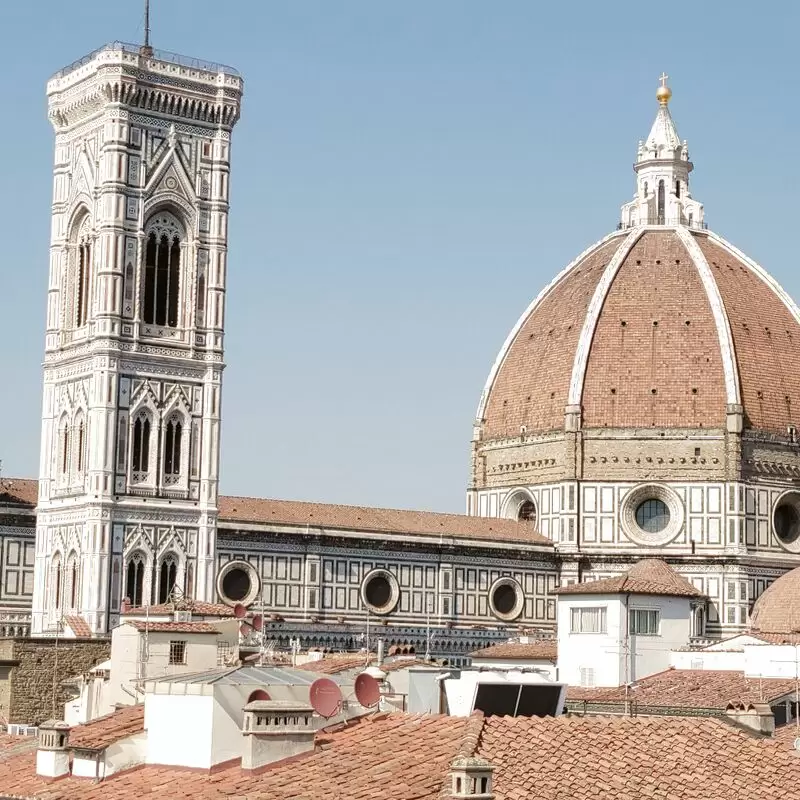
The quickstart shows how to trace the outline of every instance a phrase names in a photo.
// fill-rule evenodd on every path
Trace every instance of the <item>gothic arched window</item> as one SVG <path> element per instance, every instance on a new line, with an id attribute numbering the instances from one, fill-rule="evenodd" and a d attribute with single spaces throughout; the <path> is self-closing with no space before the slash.
<path id="1" fill-rule="evenodd" d="M 164 431 L 164 476 L 166 482 L 173 482 L 179 478 L 181 469 L 181 451 L 183 427 L 181 422 L 181 418 L 177 413 L 169 418 Z"/>
<path id="2" fill-rule="evenodd" d="M 657 207 L 658 224 L 665 224 L 665 185 L 663 180 L 660 180 L 658 184 Z"/>
<path id="3" fill-rule="evenodd" d="M 159 575 L 159 584 L 158 603 L 161 604 L 168 602 L 176 584 L 177 574 L 177 565 L 174 556 L 169 555 L 164 558 L 161 564 Z"/>
<path id="4" fill-rule="evenodd" d="M 90 217 L 86 214 L 78 230 L 75 255 L 75 282 L 74 286 L 75 296 L 74 311 L 75 309 L 74 321 L 76 327 L 81 327 L 87 323 L 90 314 L 91 298 L 92 263 L 92 246 Z"/>
<path id="5" fill-rule="evenodd" d="M 169 327 L 177 327 L 179 311 L 180 261 L 182 230 L 176 219 L 170 214 L 164 212 L 154 216 L 145 228 L 146 235 L 144 277 L 143 319 L 145 323 Z"/>
<path id="6" fill-rule="evenodd" d="M 78 561 L 77 553 L 72 552 L 67 561 L 66 577 L 69 582 L 69 603 L 68 607 L 71 609 L 77 609 L 78 604 L 79 588 Z"/>
<path id="7" fill-rule="evenodd" d="M 85 424 L 83 414 L 80 410 L 75 418 L 74 426 L 75 434 L 76 456 L 75 464 L 78 473 L 83 472 L 85 459 Z"/>
<path id="8" fill-rule="evenodd" d="M 151 422 L 148 414 L 142 410 L 137 416 L 134 422 L 131 451 L 132 460 L 131 467 L 135 480 L 144 480 L 149 472 L 150 456 Z"/>
<path id="9" fill-rule="evenodd" d="M 62 416 L 59 428 L 59 470 L 61 475 L 68 475 L 70 463 L 70 429 L 66 414 Z"/>
<path id="10" fill-rule="evenodd" d="M 130 558 L 127 566 L 125 596 L 135 608 L 143 605 L 143 595 L 145 564 L 144 556 L 140 552 L 136 552 Z"/>
<path id="11" fill-rule="evenodd" d="M 61 556 L 58 552 L 53 557 L 51 564 L 51 580 L 52 584 L 53 608 L 60 611 L 62 599 L 62 590 L 63 572 Z"/>

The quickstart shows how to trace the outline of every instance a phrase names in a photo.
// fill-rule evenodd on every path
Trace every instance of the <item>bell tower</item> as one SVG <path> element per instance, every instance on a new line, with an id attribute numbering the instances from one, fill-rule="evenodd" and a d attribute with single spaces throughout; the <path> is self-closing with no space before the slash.
<path id="1" fill-rule="evenodd" d="M 44 372 L 43 409 L 32 634 L 55 633 L 63 616 L 82 616 L 95 634 L 116 625 L 123 598 L 135 605 L 155 604 L 177 595 L 210 601 L 213 593 L 217 512 L 231 133 L 239 117 L 243 80 L 232 68 L 153 50 L 148 42 L 143 46 L 112 42 L 55 74 L 47 84 L 49 115 L 56 137 Z"/>

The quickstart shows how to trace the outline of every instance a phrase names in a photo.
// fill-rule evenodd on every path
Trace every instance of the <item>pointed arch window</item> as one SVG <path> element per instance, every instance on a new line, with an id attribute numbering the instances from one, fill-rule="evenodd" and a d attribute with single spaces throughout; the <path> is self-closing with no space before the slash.
<path id="1" fill-rule="evenodd" d="M 56 553 L 53 558 L 51 566 L 51 576 L 53 596 L 53 608 L 60 611 L 62 600 L 62 592 L 63 570 L 61 557 L 60 553 Z"/>
<path id="2" fill-rule="evenodd" d="M 168 327 L 177 327 L 179 314 L 180 267 L 181 245 L 183 234 L 181 226 L 171 214 L 164 212 L 152 218 L 145 229 L 146 238 L 145 253 L 143 317 L 145 323 Z"/>
<path id="3" fill-rule="evenodd" d="M 69 609 L 75 610 L 78 606 L 79 588 L 79 580 L 78 561 L 77 554 L 73 552 L 69 557 L 67 563 L 67 578 L 69 582 Z"/>
<path id="4" fill-rule="evenodd" d="M 658 184 L 657 205 L 657 220 L 658 224 L 665 224 L 665 186 L 663 178 Z"/>
<path id="5" fill-rule="evenodd" d="M 70 429 L 66 415 L 64 415 L 59 426 L 59 471 L 62 476 L 68 475 L 70 463 Z"/>
<path id="6" fill-rule="evenodd" d="M 149 415 L 143 411 L 136 416 L 133 427 L 131 454 L 132 461 L 131 466 L 134 481 L 145 480 L 148 475 L 150 467 L 150 456 L 151 424 Z"/>
<path id="7" fill-rule="evenodd" d="M 161 604 L 168 602 L 176 587 L 177 573 L 177 564 L 174 556 L 168 555 L 163 560 L 159 572 L 159 584 L 158 603 Z"/>
<path id="8" fill-rule="evenodd" d="M 180 477 L 181 469 L 181 450 L 183 434 L 183 427 L 180 415 L 176 414 L 169 418 L 164 431 L 164 474 L 165 482 L 169 483 L 174 482 Z"/>
<path id="9" fill-rule="evenodd" d="M 77 472 L 82 474 L 85 464 L 85 424 L 83 414 L 79 411 L 75 419 L 74 428 L 75 434 L 76 456 L 75 462 Z"/>
<path id="10" fill-rule="evenodd" d="M 91 302 L 92 260 L 93 253 L 91 233 L 91 219 L 86 214 L 78 230 L 75 256 L 76 260 L 75 287 L 74 320 L 75 326 L 79 328 L 85 325 L 89 319 Z"/>
<path id="11" fill-rule="evenodd" d="M 126 574 L 125 596 L 134 607 L 140 607 L 143 603 L 143 596 L 145 565 L 145 560 L 142 552 L 136 552 L 130 558 L 128 564 Z"/>

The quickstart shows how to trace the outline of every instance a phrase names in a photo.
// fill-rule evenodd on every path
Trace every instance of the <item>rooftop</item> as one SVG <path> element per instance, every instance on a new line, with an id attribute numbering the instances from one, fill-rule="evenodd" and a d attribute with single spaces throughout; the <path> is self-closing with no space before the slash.
<path id="1" fill-rule="evenodd" d="M 554 592 L 560 595 L 573 594 L 579 595 L 592 594 L 630 594 L 691 597 L 701 597 L 702 593 L 661 559 L 650 558 L 639 561 L 629 570 L 621 575 L 589 582 L 573 584 L 557 588 Z"/>
<path id="2" fill-rule="evenodd" d="M 177 611 L 189 611 L 196 616 L 221 617 L 234 617 L 234 609 L 230 606 L 220 603 L 210 603 L 193 600 L 185 600 L 180 602 L 155 605 L 147 607 L 132 607 L 122 612 L 123 616 L 127 615 L 136 616 L 161 616 L 170 615 Z"/>
<path id="3" fill-rule="evenodd" d="M 97 750 L 105 748 L 119 740 L 144 731 L 144 705 L 135 705 L 120 708 L 111 714 L 95 719 L 88 723 L 70 728 L 68 744 L 71 748 Z"/>
<path id="4" fill-rule="evenodd" d="M 151 633 L 169 633 L 192 634 L 219 634 L 220 630 L 213 625 L 207 622 L 186 622 L 139 620 L 128 619 L 124 622 L 139 631 L 147 631 Z"/>
<path id="5" fill-rule="evenodd" d="M 555 662 L 557 658 L 557 640 L 541 640 L 527 643 L 513 642 L 499 643 L 470 653 L 471 658 L 490 659 L 535 659 Z"/>
<path id="6" fill-rule="evenodd" d="M 169 797 L 204 798 L 246 797 L 255 800 L 326 800 L 339 797 L 367 800 L 384 791 L 399 799 L 438 800 L 449 785 L 449 770 L 454 761 L 478 757 L 493 766 L 495 800 L 514 800 L 535 796 L 539 800 L 626 800 L 674 798 L 712 800 L 798 800 L 800 796 L 800 762 L 788 741 L 753 736 L 718 719 L 633 717 L 485 718 L 479 713 L 465 718 L 395 714 L 376 714 L 317 734 L 315 750 L 277 763 L 255 774 L 243 773 L 237 764 L 222 765 L 211 773 L 149 764 L 122 772 L 100 782 L 68 777 L 55 782 L 35 776 L 35 754 L 25 753 L 0 761 L 0 794 L 50 800 L 132 800 L 168 789 Z"/>
<path id="7" fill-rule="evenodd" d="M 683 710 L 698 709 L 724 711 L 729 703 L 758 703 L 769 702 L 795 691 L 796 681 L 791 679 L 747 678 L 743 672 L 720 670 L 687 670 L 669 669 L 644 678 L 632 685 L 628 691 L 628 700 L 635 703 L 637 707 L 666 708 Z M 625 686 L 609 688 L 568 687 L 567 700 L 571 708 L 580 708 L 579 703 L 584 702 L 604 705 L 624 705 L 626 698 Z"/>
<path id="8" fill-rule="evenodd" d="M 321 528 L 375 533 L 459 538 L 492 541 L 522 542 L 533 545 L 554 547 L 551 540 L 535 532 L 530 524 L 513 520 L 419 511 L 232 496 L 221 496 L 219 500 L 220 522 L 293 526 L 318 533 Z M 16 501 L 34 508 L 38 500 L 38 484 L 36 480 L 14 478 L 4 480 L 0 486 L 7 486 Z M 144 609 L 132 609 L 127 613 L 144 613 Z M 0 503 L 5 502 L 0 489 Z M 156 613 L 151 606 L 150 613 Z"/>
<path id="9" fill-rule="evenodd" d="M 219 501 L 220 521 L 260 524 L 282 524 L 314 529 L 325 528 L 344 530 L 491 540 L 519 541 L 552 547 L 552 541 L 535 532 L 529 524 L 511 520 L 422 511 L 378 508 L 332 504 L 226 496 L 221 496 Z"/>
<path id="10" fill-rule="evenodd" d="M 206 72 L 217 73 L 221 72 L 237 76 L 241 74 L 235 68 L 225 65 L 161 50 L 153 50 L 151 55 L 146 57 L 152 60 L 173 63 L 181 66 Z M 62 77 L 93 60 L 101 53 L 119 51 L 140 56 L 143 45 L 118 41 L 114 41 L 105 44 L 55 73 L 52 78 Z"/>

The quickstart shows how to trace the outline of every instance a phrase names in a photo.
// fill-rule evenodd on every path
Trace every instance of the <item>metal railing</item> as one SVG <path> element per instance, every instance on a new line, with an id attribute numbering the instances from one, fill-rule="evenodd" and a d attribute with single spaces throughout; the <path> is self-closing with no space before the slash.
<path id="1" fill-rule="evenodd" d="M 658 226 L 682 226 L 698 230 L 708 230 L 707 223 L 691 219 L 689 220 L 678 218 L 653 217 L 655 218 L 650 218 L 646 221 L 638 221 L 634 223 L 624 223 L 620 221 L 617 225 L 617 230 L 626 230 L 631 228 L 649 225 Z"/>
<path id="2" fill-rule="evenodd" d="M 230 66 L 160 50 L 154 50 L 147 58 L 176 64 L 180 66 L 212 73 L 222 72 L 240 77 L 239 71 Z M 59 78 L 90 62 L 101 52 L 112 51 L 121 51 L 133 54 L 141 54 L 142 45 L 118 41 L 114 41 L 106 44 L 58 71 L 53 75 L 51 79 Z"/>

